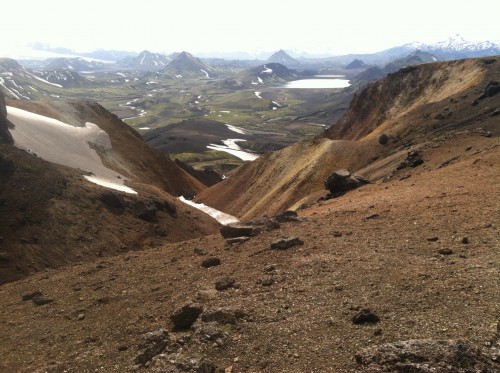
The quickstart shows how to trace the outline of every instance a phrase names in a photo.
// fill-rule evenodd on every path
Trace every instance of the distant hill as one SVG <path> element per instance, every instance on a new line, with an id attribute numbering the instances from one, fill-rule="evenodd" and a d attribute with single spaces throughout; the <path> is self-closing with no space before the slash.
<path id="1" fill-rule="evenodd" d="M 174 78 L 197 78 L 210 79 L 218 75 L 215 69 L 198 58 L 187 52 L 183 51 L 168 64 L 164 69 L 160 71 L 161 75 Z"/>
<path id="2" fill-rule="evenodd" d="M 87 60 L 79 57 L 73 58 L 59 58 L 49 59 L 44 67 L 48 70 L 65 70 L 82 71 L 86 71 L 99 70 L 105 68 L 107 64 L 97 61 Z"/>
<path id="3" fill-rule="evenodd" d="M 265 62 L 266 64 L 269 63 L 278 63 L 284 65 L 288 67 L 296 67 L 301 64 L 300 61 L 292 57 L 287 53 L 283 50 L 279 50 L 270 56 Z"/>
<path id="4" fill-rule="evenodd" d="M 138 56 L 134 57 L 129 56 L 117 62 L 118 66 L 127 67 L 141 69 L 151 69 L 158 70 L 163 68 L 169 64 L 172 60 L 172 58 L 161 54 L 151 52 L 144 49 Z"/>
<path id="5" fill-rule="evenodd" d="M 267 64 L 260 65 L 247 69 L 243 71 L 238 75 L 238 79 L 245 83 L 249 83 L 255 85 L 268 83 L 285 82 L 290 80 L 297 79 L 298 75 L 296 71 L 288 68 L 282 64 L 278 63 L 265 63 Z"/>
<path id="6" fill-rule="evenodd" d="M 65 88 L 86 86 L 92 83 L 92 81 L 81 75 L 78 72 L 69 70 L 61 69 L 56 70 L 48 70 L 36 71 L 35 74 L 45 80 L 53 84 L 60 85 Z"/>
<path id="7" fill-rule="evenodd" d="M 365 68 L 369 67 L 369 66 L 359 59 L 355 59 L 344 68 L 349 69 L 356 69 Z"/>
<path id="8" fill-rule="evenodd" d="M 42 77 L 35 74 L 33 71 L 22 66 L 15 60 L 7 58 L 4 58 L 0 60 L 0 91 L 2 91 L 6 97 L 23 100 L 31 100 L 52 94 L 46 89 L 52 90 L 63 87 L 61 84 L 49 82 Z"/>

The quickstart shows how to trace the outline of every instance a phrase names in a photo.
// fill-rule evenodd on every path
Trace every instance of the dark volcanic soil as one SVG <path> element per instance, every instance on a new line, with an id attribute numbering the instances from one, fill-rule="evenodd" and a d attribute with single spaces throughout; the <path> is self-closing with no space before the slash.
<path id="1" fill-rule="evenodd" d="M 403 170 L 389 181 L 368 185 L 338 198 L 318 203 L 300 212 L 301 221 L 282 223 L 279 229 L 265 232 L 242 243 L 229 246 L 217 235 L 108 258 L 60 270 L 48 270 L 17 282 L 0 286 L 0 372 L 126 372 L 131 370 L 140 351 L 141 335 L 164 328 L 170 332 L 164 352 L 136 371 L 175 372 L 188 366 L 190 359 L 205 358 L 227 372 L 353 372 L 358 368 L 354 354 L 366 347 L 409 339 L 463 339 L 489 353 L 487 342 L 493 338 L 500 316 L 499 257 L 500 145 L 498 138 L 487 138 L 477 134 L 460 134 L 424 149 L 425 164 L 410 170 Z M 198 305 L 204 311 L 193 327 L 175 332 L 170 317 L 174 310 L 188 303 Z M 305 244 L 284 250 L 270 250 L 270 243 L 284 236 L 298 236 Z M 369 308 L 380 320 L 374 323 L 355 324 L 352 319 L 362 308 Z M 215 283 L 227 276 L 234 278 L 235 285 L 224 291 L 215 290 Z M 221 264 L 210 267 L 201 263 L 211 256 L 219 257 Z"/>

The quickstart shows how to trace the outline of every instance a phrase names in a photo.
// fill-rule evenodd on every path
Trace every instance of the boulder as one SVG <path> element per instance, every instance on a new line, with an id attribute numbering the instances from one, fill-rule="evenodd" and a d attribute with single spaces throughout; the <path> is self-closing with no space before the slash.
<path id="1" fill-rule="evenodd" d="M 227 239 L 230 238 L 245 237 L 249 237 L 254 236 L 258 234 L 255 227 L 250 225 L 232 224 L 234 225 L 227 225 L 220 228 L 220 232 L 222 236 Z"/>
<path id="2" fill-rule="evenodd" d="M 357 188 L 370 182 L 364 176 L 358 175 L 352 175 L 349 171 L 344 169 L 341 169 L 334 172 L 328 176 L 324 183 L 326 189 L 330 191 L 329 197 L 331 198 L 339 196 L 349 191 Z"/>

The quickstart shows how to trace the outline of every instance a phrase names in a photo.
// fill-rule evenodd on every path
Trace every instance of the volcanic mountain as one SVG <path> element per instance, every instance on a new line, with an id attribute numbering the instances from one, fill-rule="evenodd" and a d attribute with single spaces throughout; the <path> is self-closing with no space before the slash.
<path id="1" fill-rule="evenodd" d="M 170 62 L 167 67 L 160 71 L 160 75 L 176 78 L 198 78 L 209 79 L 215 77 L 217 74 L 214 68 L 205 63 L 200 59 L 187 52 L 183 51 Z"/>
<path id="2" fill-rule="evenodd" d="M 300 61 L 292 57 L 286 52 L 283 50 L 279 50 L 270 56 L 265 62 L 266 64 L 273 63 L 278 63 L 290 68 L 295 68 L 299 66 L 300 65 Z"/>
<path id="3" fill-rule="evenodd" d="M 347 65 L 346 66 L 345 68 L 348 69 L 356 69 L 367 68 L 368 66 L 362 60 L 358 59 L 355 59 Z"/>

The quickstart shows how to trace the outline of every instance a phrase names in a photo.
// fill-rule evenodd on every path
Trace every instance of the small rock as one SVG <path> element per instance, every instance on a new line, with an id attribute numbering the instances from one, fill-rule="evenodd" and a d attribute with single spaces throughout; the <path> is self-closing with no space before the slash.
<path id="1" fill-rule="evenodd" d="M 295 222 L 300 220 L 296 211 L 286 210 L 288 211 L 285 211 L 281 212 L 274 216 L 274 219 L 278 221 L 279 222 Z"/>
<path id="2" fill-rule="evenodd" d="M 427 238 L 427 241 L 431 242 L 435 242 L 439 240 L 440 239 L 436 236 L 431 237 Z"/>
<path id="3" fill-rule="evenodd" d="M 228 335 L 217 323 L 213 322 L 209 322 L 199 325 L 197 323 L 196 332 L 201 335 L 204 340 L 209 341 L 213 341 L 220 340 L 224 339 L 228 337 Z"/>
<path id="4" fill-rule="evenodd" d="M 374 214 L 372 214 L 364 218 L 363 217 L 363 221 L 371 220 L 380 218 L 380 215 L 376 213 Z"/>
<path id="5" fill-rule="evenodd" d="M 358 312 L 352 319 L 353 324 L 376 323 L 380 321 L 380 319 L 374 312 L 369 309 L 364 308 L 358 311 Z"/>
<path id="6" fill-rule="evenodd" d="M 272 272 L 276 270 L 276 266 L 275 264 L 271 264 L 264 267 L 264 272 Z"/>
<path id="7" fill-rule="evenodd" d="M 163 352 L 167 346 L 170 341 L 169 332 L 165 329 L 158 329 L 158 330 L 141 335 L 141 341 L 138 346 L 141 351 L 134 360 L 134 364 L 144 365 L 150 361 L 153 357 Z"/>
<path id="8" fill-rule="evenodd" d="M 220 258 L 216 257 L 210 257 L 202 261 L 201 266 L 205 268 L 208 268 L 220 265 L 221 263 L 221 262 Z"/>
<path id="9" fill-rule="evenodd" d="M 237 320 L 242 318 L 246 316 L 246 312 L 240 309 L 222 308 L 214 310 L 209 310 L 205 311 L 202 315 L 202 322 L 216 322 L 219 324 L 224 325 L 231 324 L 235 324 Z"/>
<path id="10" fill-rule="evenodd" d="M 208 254 L 206 251 L 200 248 L 196 248 L 193 250 L 196 255 L 200 256 L 204 256 Z"/>
<path id="11" fill-rule="evenodd" d="M 259 281 L 261 285 L 267 287 L 272 285 L 276 282 L 275 281 L 272 277 L 268 277 Z"/>
<path id="12" fill-rule="evenodd" d="M 26 301 L 30 300 L 37 306 L 45 305 L 50 303 L 54 301 L 54 299 L 48 298 L 43 295 L 41 291 L 35 291 L 35 292 L 25 295 L 22 297 L 22 301 Z"/>
<path id="13" fill-rule="evenodd" d="M 468 237 L 462 237 L 460 240 L 461 243 L 464 244 L 468 244 L 470 242 Z"/>
<path id="14" fill-rule="evenodd" d="M 239 243 L 243 243 L 249 240 L 249 237 L 236 237 L 234 238 L 230 238 L 226 239 L 226 244 L 227 242 L 230 246 L 231 245 Z"/>
<path id="15" fill-rule="evenodd" d="M 174 330 L 182 330 L 189 329 L 198 318 L 203 311 L 203 307 L 199 305 L 193 304 L 187 304 L 182 307 L 174 311 L 170 318 L 174 325 Z"/>
<path id="16" fill-rule="evenodd" d="M 438 253 L 442 255 L 449 255 L 453 254 L 453 250 L 449 248 L 442 248 L 438 250 Z"/>
<path id="17" fill-rule="evenodd" d="M 128 346 L 123 345 L 121 346 L 120 346 L 116 349 L 119 349 L 117 350 L 121 352 L 126 351 L 128 350 Z"/>
<path id="18" fill-rule="evenodd" d="M 77 320 L 80 321 L 85 319 L 85 314 L 81 313 L 79 315 L 78 313 Z"/>
<path id="19" fill-rule="evenodd" d="M 334 237 L 342 237 L 342 233 L 339 231 L 334 231 L 333 234 Z"/>
<path id="20" fill-rule="evenodd" d="M 376 328 L 373 334 L 376 336 L 378 336 L 382 335 L 382 330 L 381 328 L 377 328 L 377 330 Z"/>
<path id="21" fill-rule="evenodd" d="M 297 237 L 291 237 L 289 238 L 285 238 L 279 239 L 271 243 L 270 248 L 272 249 L 281 250 L 285 250 L 295 246 L 302 245 L 305 243 Z"/>
<path id="22" fill-rule="evenodd" d="M 216 282 L 215 286 L 216 290 L 221 291 L 223 291 L 233 287 L 236 281 L 233 277 L 224 277 L 222 278 Z"/>
<path id="23" fill-rule="evenodd" d="M 380 135 L 378 139 L 379 144 L 384 145 L 386 145 L 388 143 L 389 137 L 384 133 Z"/>

